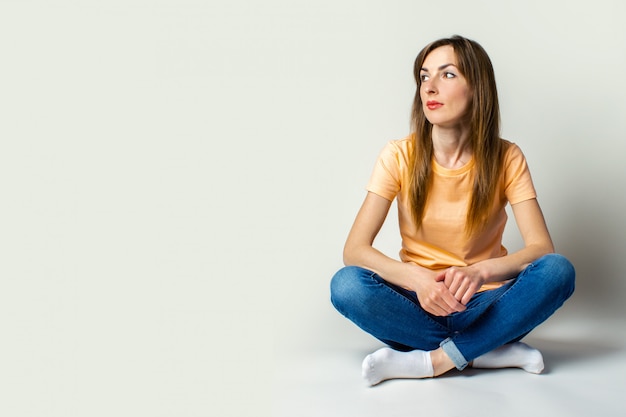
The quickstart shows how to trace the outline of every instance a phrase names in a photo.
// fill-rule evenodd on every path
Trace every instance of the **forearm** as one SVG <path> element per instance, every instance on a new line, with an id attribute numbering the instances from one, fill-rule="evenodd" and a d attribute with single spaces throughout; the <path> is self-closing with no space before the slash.
<path id="1" fill-rule="evenodd" d="M 555 252 L 551 243 L 542 245 L 533 245 L 527 246 L 520 250 L 502 257 L 489 259 L 474 264 L 473 267 L 478 268 L 485 283 L 504 281 L 515 277 L 520 273 L 531 263 L 537 259 L 549 253 Z"/>
<path id="2" fill-rule="evenodd" d="M 387 281 L 403 288 L 413 290 L 415 277 L 415 268 L 420 268 L 416 265 L 402 262 L 389 257 L 373 247 L 368 245 L 352 245 L 348 242 L 344 248 L 343 257 L 344 264 L 347 266 L 358 266 L 373 271 Z"/>
<path id="3" fill-rule="evenodd" d="M 436 281 L 437 272 L 411 263 L 405 263 L 389 258 L 371 246 L 365 245 L 356 248 L 348 245 L 344 251 L 344 264 L 349 265 L 360 266 L 376 273 L 388 282 L 416 293 L 417 298 L 422 308 L 431 314 L 438 316 L 445 316 L 457 312 L 464 311 L 466 307 L 460 303 L 443 283 Z"/>
<path id="4" fill-rule="evenodd" d="M 411 263 L 404 263 L 389 257 L 385 255 L 373 247 L 373 243 L 383 223 L 392 202 L 369 191 L 345 243 L 343 254 L 344 264 L 348 266 L 358 266 L 373 271 L 390 283 L 413 291 L 419 276 L 425 276 L 423 268 Z"/>

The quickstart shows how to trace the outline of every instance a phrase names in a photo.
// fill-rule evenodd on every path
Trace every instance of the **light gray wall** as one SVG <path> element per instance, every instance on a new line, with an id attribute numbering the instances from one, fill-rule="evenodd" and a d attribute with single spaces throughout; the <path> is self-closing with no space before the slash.
<path id="1" fill-rule="evenodd" d="M 403 137 L 408 131 L 408 115 L 414 88 L 411 72 L 414 55 L 430 40 L 457 33 L 477 40 L 486 48 L 494 63 L 501 101 L 503 136 L 518 143 L 527 155 L 542 205 L 558 251 L 571 258 L 578 270 L 578 291 L 564 311 L 574 314 L 607 314 L 620 306 L 626 287 L 622 274 L 624 267 L 624 221 L 626 171 L 621 161 L 626 147 L 626 78 L 620 76 L 626 68 L 626 31 L 620 21 L 626 10 L 620 1 L 602 1 L 593 5 L 561 2 L 449 2 L 444 5 L 420 2 L 393 2 L 388 6 L 318 8 L 316 15 L 304 14 L 301 19 L 317 26 L 317 34 L 291 32 L 312 49 L 303 49 L 292 60 L 301 62 L 300 75 L 303 81 L 297 91 L 286 90 L 284 122 L 300 133 L 287 139 L 305 153 L 293 155 L 295 174 L 287 179 L 288 199 L 280 206 L 290 207 L 290 223 L 299 224 L 284 250 L 280 265 L 291 265 L 283 275 L 284 295 L 288 298 L 296 291 L 305 295 L 286 302 L 285 311 L 298 311 L 299 321 L 281 312 L 289 330 L 283 342 L 304 346 L 319 343 L 320 337 L 332 344 L 359 337 L 349 324 L 338 323 L 338 314 L 327 307 L 327 279 L 341 263 L 341 246 L 364 194 L 363 189 L 377 153 L 387 140 Z M 377 242 L 390 255 L 400 248 L 393 214 Z M 504 240 L 511 250 L 517 248 L 521 243 L 512 221 Z M 306 96 L 303 106 L 292 107 L 294 94 Z M 299 264 L 307 265 L 306 271 L 299 271 Z"/>
<path id="2" fill-rule="evenodd" d="M 221 403 L 237 416 L 268 405 L 266 380 L 274 351 L 345 343 L 360 336 L 329 307 L 328 280 L 341 265 L 341 247 L 360 203 L 375 157 L 386 141 L 406 136 L 414 82 L 410 71 L 416 54 L 428 41 L 458 33 L 481 42 L 493 59 L 500 93 L 504 137 L 519 143 L 528 157 L 543 208 L 558 249 L 572 259 L 579 272 L 579 289 L 568 311 L 610 311 L 626 293 L 624 271 L 626 104 L 625 3 L 620 0 L 507 2 L 498 0 L 430 2 L 416 1 L 262 1 L 139 0 L 1 2 L 0 153 L 2 276 L 0 319 L 5 340 L 0 383 L 7 399 L 0 406 L 6 415 L 110 415 L 119 403 L 132 415 L 191 410 L 201 413 Z M 392 215 L 377 243 L 392 255 L 399 249 Z M 103 390 L 118 401 L 92 409 Z M 520 245 L 513 230 L 507 230 L 507 245 Z"/>

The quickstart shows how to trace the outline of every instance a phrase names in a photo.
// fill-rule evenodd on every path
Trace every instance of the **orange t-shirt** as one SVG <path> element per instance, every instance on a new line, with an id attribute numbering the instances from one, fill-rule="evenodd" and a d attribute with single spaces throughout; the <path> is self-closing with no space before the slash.
<path id="1" fill-rule="evenodd" d="M 414 143 L 410 136 L 404 139 L 389 142 L 380 153 L 366 190 L 392 201 L 397 198 L 399 226 L 402 240 L 400 259 L 404 262 L 412 262 L 430 269 L 442 269 L 452 266 L 467 266 L 482 260 L 507 255 L 507 250 L 502 244 L 502 236 L 507 219 L 505 208 L 507 203 L 514 204 L 537 197 L 524 155 L 519 147 L 513 143 L 506 141 L 509 145 L 505 155 L 503 175 L 486 228 L 468 237 L 465 230 L 467 212 L 473 184 L 474 164 L 473 158 L 464 166 L 457 169 L 446 169 L 433 160 L 433 179 L 421 227 L 417 231 L 411 213 L 407 193 L 410 171 L 409 162 Z M 481 290 L 497 287 L 501 283 L 495 283 L 484 286 Z"/>

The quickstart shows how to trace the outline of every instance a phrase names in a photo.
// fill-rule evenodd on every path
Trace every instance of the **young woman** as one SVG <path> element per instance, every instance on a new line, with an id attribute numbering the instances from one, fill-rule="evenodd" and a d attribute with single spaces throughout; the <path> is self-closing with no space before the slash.
<path id="1" fill-rule="evenodd" d="M 565 257 L 556 254 L 539 205 L 525 158 L 518 146 L 499 137 L 499 111 L 495 79 L 490 59 L 482 47 L 472 40 L 457 36 L 433 42 L 424 48 L 415 59 L 414 74 L 417 84 L 412 114 L 413 133 L 405 139 L 389 142 L 380 154 L 367 187 L 368 192 L 347 239 L 344 250 L 344 267 L 331 280 L 331 300 L 337 310 L 360 327 L 389 346 L 368 355 L 363 362 L 363 376 L 370 386 L 391 378 L 426 378 L 440 375 L 454 368 L 461 370 L 468 366 L 484 368 L 519 367 L 529 372 L 540 373 L 543 369 L 542 354 L 519 340 L 555 312 L 574 291 L 575 269 Z M 373 243 L 396 197 L 402 245 L 399 262 L 373 248 Z M 501 241 L 507 217 L 504 206 L 509 203 L 525 245 L 520 251 L 508 253 Z"/>

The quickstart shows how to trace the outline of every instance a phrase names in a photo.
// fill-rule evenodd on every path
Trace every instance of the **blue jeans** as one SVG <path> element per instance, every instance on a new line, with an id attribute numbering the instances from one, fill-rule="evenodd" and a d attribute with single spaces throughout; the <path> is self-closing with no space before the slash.
<path id="1" fill-rule="evenodd" d="M 574 292 L 575 270 L 571 263 L 563 256 L 549 253 L 532 263 L 514 279 L 499 288 L 476 293 L 467 305 L 465 311 L 441 317 L 428 314 L 420 305 L 415 293 L 389 283 L 373 272 L 359 267 L 344 267 L 336 273 L 331 282 L 331 301 L 337 310 L 365 331 L 395 349 L 405 351 L 418 349 L 428 351 L 442 347 L 460 371 L 464 369 L 469 362 L 481 355 L 508 343 L 518 341 L 553 314 Z"/>

